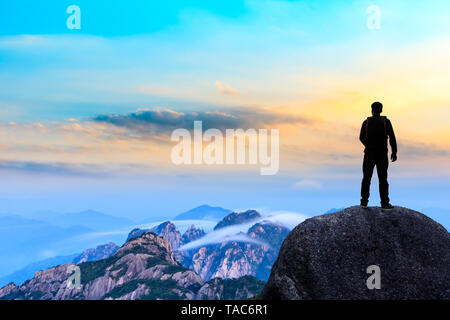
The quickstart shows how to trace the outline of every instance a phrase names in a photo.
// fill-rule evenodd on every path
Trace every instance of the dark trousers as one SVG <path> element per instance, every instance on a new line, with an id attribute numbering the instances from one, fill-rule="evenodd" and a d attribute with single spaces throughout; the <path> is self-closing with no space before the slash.
<path id="1" fill-rule="evenodd" d="M 388 161 L 388 155 L 387 151 L 371 150 L 366 150 L 364 157 L 363 166 L 363 178 L 361 188 L 361 192 L 362 202 L 367 202 L 369 198 L 370 194 L 370 185 L 373 172 L 375 166 L 377 167 L 377 171 L 379 183 L 379 192 L 382 205 L 389 203 L 389 187 L 387 179 L 388 175 L 387 171 L 389 162 Z"/>

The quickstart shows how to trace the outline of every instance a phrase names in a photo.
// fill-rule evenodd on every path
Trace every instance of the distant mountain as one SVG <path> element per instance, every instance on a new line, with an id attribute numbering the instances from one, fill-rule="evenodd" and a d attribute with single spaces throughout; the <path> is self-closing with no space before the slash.
<path id="1" fill-rule="evenodd" d="M 34 274 L 39 271 L 50 268 L 55 266 L 72 262 L 77 263 L 100 260 L 101 259 L 107 258 L 113 254 L 119 247 L 113 243 L 109 243 L 102 245 L 100 245 L 95 248 L 85 250 L 82 254 L 75 254 L 64 256 L 59 256 L 46 259 L 32 263 L 21 269 L 7 276 L 0 278 L 0 287 L 12 282 L 18 285 L 29 279 L 33 278 Z"/>
<path id="2" fill-rule="evenodd" d="M 90 228 L 79 226 L 74 226 L 67 228 L 57 226 L 47 222 L 33 219 L 29 219 L 14 215 L 6 216 L 0 217 L 0 262 L 0 275 L 4 276 L 18 270 L 31 263 L 42 260 L 53 252 L 61 252 L 61 255 L 67 255 L 73 252 L 80 252 L 78 248 L 78 243 L 72 239 L 86 233 L 93 232 Z"/>
<path id="3" fill-rule="evenodd" d="M 180 214 L 175 217 L 174 220 L 209 220 L 218 221 L 231 212 L 231 210 L 226 209 L 219 207 L 215 207 L 207 205 L 202 205 L 195 208 Z"/>
<path id="4" fill-rule="evenodd" d="M 68 288 L 67 282 L 69 275 L 67 271 L 70 264 L 62 265 L 36 273 L 35 277 L 20 286 L 10 284 L 0 290 L 0 300 L 24 299 L 29 300 L 96 300 L 107 299 L 133 300 L 142 299 L 146 300 L 165 299 L 173 300 L 180 299 L 204 299 L 208 298 L 229 299 L 250 298 L 259 293 L 262 287 L 261 282 L 254 278 L 248 277 L 232 281 L 214 280 L 207 283 L 196 273 L 183 267 L 174 259 L 172 250 L 168 240 L 153 233 L 147 232 L 128 241 L 109 258 L 96 261 L 77 264 L 81 272 L 81 288 Z"/>
<path id="5" fill-rule="evenodd" d="M 16 285 L 20 285 L 25 281 L 32 278 L 37 271 L 44 270 L 58 265 L 67 263 L 71 262 L 74 258 L 78 256 L 78 254 L 74 254 L 70 255 L 64 256 L 59 256 L 47 259 L 32 263 L 21 269 L 9 275 L 0 278 L 0 288 L 10 283 L 15 283 Z"/>
<path id="6" fill-rule="evenodd" d="M 229 214 L 220 221 L 214 228 L 214 230 L 218 230 L 218 229 L 233 225 L 241 224 L 249 222 L 256 220 L 262 216 L 256 211 L 254 210 L 246 210 L 248 211 L 237 213 L 238 212 L 233 212 Z"/>
<path id="7" fill-rule="evenodd" d="M 62 227 L 79 226 L 83 226 L 97 231 L 101 231 L 118 229 L 122 229 L 125 227 L 131 226 L 135 224 L 133 221 L 127 218 L 113 216 L 96 211 L 90 210 L 75 213 L 71 213 L 63 214 L 52 217 L 51 222 L 53 224 Z"/>
<path id="8" fill-rule="evenodd" d="M 0 225 L 2 228 L 11 227 L 18 227 L 43 225 L 47 223 L 39 220 L 25 218 L 17 215 L 2 215 L 4 216 L 0 216 L 0 220 L 1 224 Z"/>
<path id="9" fill-rule="evenodd" d="M 80 263 L 84 262 L 101 260 L 109 257 L 116 252 L 119 248 L 115 243 L 109 242 L 109 243 L 97 246 L 96 248 L 93 248 L 85 250 L 84 252 L 73 259 L 72 262 L 76 263 Z"/>

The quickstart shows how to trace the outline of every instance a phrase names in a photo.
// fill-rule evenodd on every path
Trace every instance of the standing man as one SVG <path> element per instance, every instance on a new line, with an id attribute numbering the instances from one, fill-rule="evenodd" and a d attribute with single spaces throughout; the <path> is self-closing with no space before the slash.
<path id="1" fill-rule="evenodd" d="M 381 116 L 383 105 L 379 102 L 374 102 L 371 107 L 372 109 L 372 117 L 369 117 L 363 122 L 360 134 L 360 140 L 365 147 L 363 165 L 363 178 L 361 188 L 361 207 L 367 208 L 370 192 L 370 185 L 374 167 L 377 166 L 377 171 L 379 183 L 379 191 L 382 209 L 386 210 L 390 210 L 394 208 L 389 202 L 389 187 L 387 179 L 388 175 L 387 173 L 389 160 L 388 159 L 388 148 L 387 143 L 388 137 L 392 150 L 391 159 L 393 163 L 397 160 L 397 144 L 393 128 L 391 122 L 386 116 Z"/>

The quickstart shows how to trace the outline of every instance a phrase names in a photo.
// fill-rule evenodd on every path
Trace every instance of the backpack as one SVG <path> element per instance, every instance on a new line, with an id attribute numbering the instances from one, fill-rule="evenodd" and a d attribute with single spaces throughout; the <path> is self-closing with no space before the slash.
<path id="1" fill-rule="evenodd" d="M 368 136 L 369 120 L 374 117 L 368 117 L 366 121 L 365 134 L 366 141 L 368 140 Z M 384 132 L 384 136 L 387 137 L 387 132 L 386 123 L 387 117 L 385 116 L 381 116 L 382 120 L 383 118 Z"/>

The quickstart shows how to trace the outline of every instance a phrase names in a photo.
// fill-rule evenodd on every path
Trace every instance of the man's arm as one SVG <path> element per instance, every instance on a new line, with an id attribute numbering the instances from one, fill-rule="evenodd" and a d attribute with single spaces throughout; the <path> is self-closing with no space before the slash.
<path id="1" fill-rule="evenodd" d="M 367 120 L 365 120 L 362 125 L 360 133 L 360 138 L 359 138 L 361 142 L 365 147 L 366 145 L 366 130 Z"/>
<path id="2" fill-rule="evenodd" d="M 397 158 L 397 144 L 396 139 L 393 128 L 392 124 L 389 119 L 388 121 L 387 119 L 387 134 L 389 138 L 389 142 L 391 146 L 392 152 L 392 156 L 391 156 L 393 163 Z"/>

